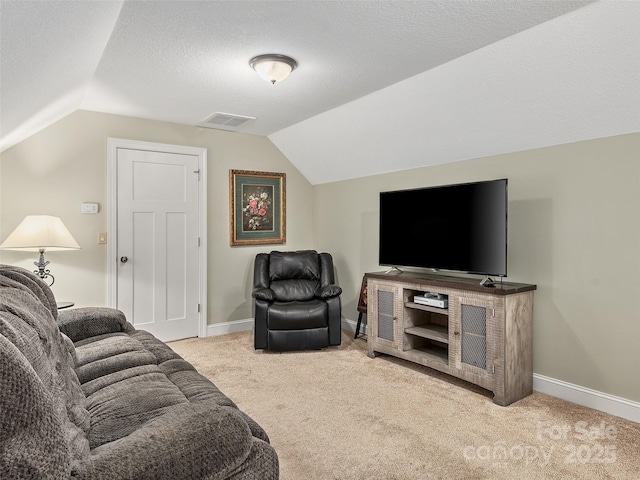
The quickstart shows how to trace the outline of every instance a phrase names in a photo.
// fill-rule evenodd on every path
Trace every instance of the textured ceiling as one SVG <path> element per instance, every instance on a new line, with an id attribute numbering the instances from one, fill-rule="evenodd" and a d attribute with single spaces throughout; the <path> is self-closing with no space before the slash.
<path id="1" fill-rule="evenodd" d="M 629 116 L 638 128 L 637 95 L 629 81 L 638 79 L 638 38 L 640 15 L 637 2 L 603 2 L 531 0 L 345 1 L 13 1 L 1 0 L 0 145 L 2 151 L 78 108 L 195 125 L 217 111 L 258 118 L 234 130 L 268 136 L 313 184 L 431 164 L 558 143 L 594 134 L 599 124 L 618 119 L 599 136 L 629 130 Z M 294 57 L 300 64 L 288 79 L 272 87 L 248 67 L 248 59 L 261 53 L 282 53 Z M 567 115 L 549 105 L 569 95 Z M 606 109 L 603 121 L 579 119 L 583 107 L 591 117 Z M 619 72 L 624 56 L 630 71 Z M 602 99 L 589 96 L 602 91 Z M 551 122 L 547 128 L 537 122 Z"/>
<path id="2" fill-rule="evenodd" d="M 311 182 L 315 184 L 520 151 L 640 131 L 640 2 L 598 2 L 545 23 L 356 100 L 277 132 L 269 137 Z"/>

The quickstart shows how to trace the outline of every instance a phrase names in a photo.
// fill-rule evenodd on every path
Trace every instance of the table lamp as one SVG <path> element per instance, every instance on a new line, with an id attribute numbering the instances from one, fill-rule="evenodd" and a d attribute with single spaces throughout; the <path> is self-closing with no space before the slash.
<path id="1" fill-rule="evenodd" d="M 46 267 L 50 262 L 44 259 L 45 251 L 78 250 L 80 247 L 59 217 L 44 215 L 28 215 L 5 240 L 0 246 L 2 249 L 39 252 L 39 261 L 33 263 L 39 268 L 33 271 L 43 280 L 51 279 L 50 287 L 56 280 Z"/>

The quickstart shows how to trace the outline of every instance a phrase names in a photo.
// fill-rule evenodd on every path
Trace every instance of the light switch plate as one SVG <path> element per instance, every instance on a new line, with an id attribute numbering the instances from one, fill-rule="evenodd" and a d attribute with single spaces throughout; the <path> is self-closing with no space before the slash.
<path id="1" fill-rule="evenodd" d="M 98 203 L 94 203 L 84 202 L 82 205 L 81 209 L 81 213 L 86 214 L 97 214 L 99 210 L 99 205 Z"/>
<path id="2" fill-rule="evenodd" d="M 106 244 L 107 242 L 107 233 L 105 232 L 98 232 L 98 244 Z"/>

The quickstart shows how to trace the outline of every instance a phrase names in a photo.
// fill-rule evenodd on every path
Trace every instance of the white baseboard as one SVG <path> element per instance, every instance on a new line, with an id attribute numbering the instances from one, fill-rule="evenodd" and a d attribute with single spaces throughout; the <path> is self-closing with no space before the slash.
<path id="1" fill-rule="evenodd" d="M 207 325 L 207 336 L 216 336 L 236 332 L 249 330 L 253 330 L 254 321 L 253 317 L 252 318 L 244 319 Z M 341 328 L 346 331 L 354 333 L 358 322 L 343 318 L 341 324 Z M 366 334 L 366 324 L 361 324 L 360 334 Z"/>
<path id="2" fill-rule="evenodd" d="M 244 319 L 207 325 L 207 336 L 215 336 L 227 334 L 241 331 L 252 330 L 254 325 L 254 321 L 253 317 L 248 319 Z"/>
<path id="3" fill-rule="evenodd" d="M 574 403 L 591 408 L 623 418 L 640 423 L 640 403 L 632 401 L 594 390 L 534 373 L 533 377 L 533 390 L 543 393 Z"/>
<path id="4" fill-rule="evenodd" d="M 357 326 L 357 321 L 354 321 L 349 319 L 343 318 L 341 324 L 341 326 L 342 330 L 347 331 L 354 334 Z M 362 322 L 360 327 L 359 334 L 359 335 L 366 334 L 366 329 L 367 325 L 363 323 Z"/>
<path id="5" fill-rule="evenodd" d="M 559 380 L 533 373 L 533 386 L 534 390 L 548 395 L 636 422 L 640 423 L 640 402 L 636 402 Z M 253 329 L 254 318 L 239 320 L 207 325 L 207 336 L 214 336 Z M 351 333 L 355 333 L 357 322 L 343 317 L 341 324 L 343 330 Z M 366 324 L 361 324 L 360 334 L 366 334 Z"/>

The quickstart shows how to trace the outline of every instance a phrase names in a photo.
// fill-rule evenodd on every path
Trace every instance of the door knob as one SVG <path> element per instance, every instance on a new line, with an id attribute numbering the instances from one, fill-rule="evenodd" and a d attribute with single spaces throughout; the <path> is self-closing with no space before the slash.
<path id="1" fill-rule="evenodd" d="M 120 262 L 123 263 L 123 264 L 128 262 L 128 257 L 124 256 L 123 255 L 120 259 Z"/>

